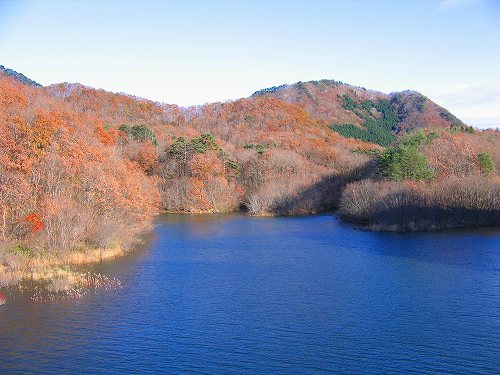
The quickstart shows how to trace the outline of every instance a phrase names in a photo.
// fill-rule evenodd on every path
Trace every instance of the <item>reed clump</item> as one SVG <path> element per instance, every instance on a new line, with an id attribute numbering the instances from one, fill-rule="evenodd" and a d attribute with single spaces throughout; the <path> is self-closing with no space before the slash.
<path id="1" fill-rule="evenodd" d="M 124 254 L 123 248 L 116 246 L 108 248 L 83 248 L 62 254 L 38 252 L 33 252 L 19 245 L 4 245 L 0 249 L 0 286 L 27 285 L 37 284 L 45 290 L 54 293 L 62 292 L 100 284 L 99 278 L 91 277 L 86 273 L 76 270 L 77 266 L 92 264 L 115 258 Z"/>

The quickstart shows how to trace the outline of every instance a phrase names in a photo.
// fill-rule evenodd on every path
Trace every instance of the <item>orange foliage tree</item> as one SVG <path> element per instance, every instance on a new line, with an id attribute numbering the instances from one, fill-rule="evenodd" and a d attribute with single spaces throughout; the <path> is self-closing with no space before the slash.
<path id="1" fill-rule="evenodd" d="M 33 249 L 63 252 L 82 245 L 91 246 L 108 246 L 113 243 L 129 244 L 137 234 L 150 224 L 152 215 L 157 211 L 159 197 L 155 179 L 146 176 L 136 163 L 129 162 L 114 145 L 113 134 L 107 134 L 99 120 L 89 114 L 75 112 L 70 105 L 52 97 L 39 88 L 27 87 L 9 78 L 0 77 L 0 130 L 3 135 L 0 139 L 0 188 L 1 238 L 5 241 L 20 241 Z"/>

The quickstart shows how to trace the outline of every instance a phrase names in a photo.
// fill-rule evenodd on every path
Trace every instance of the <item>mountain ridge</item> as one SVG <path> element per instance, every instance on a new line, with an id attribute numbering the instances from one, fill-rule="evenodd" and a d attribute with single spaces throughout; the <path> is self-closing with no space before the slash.
<path id="1" fill-rule="evenodd" d="M 30 86 L 40 87 L 44 87 L 42 85 L 35 81 L 29 78 L 23 74 L 16 71 L 12 69 L 4 67 L 3 65 L 0 65 L 0 73 L 9 76 L 13 77 L 13 78 L 22 83 L 26 84 Z"/>
<path id="2" fill-rule="evenodd" d="M 407 133 L 419 128 L 432 127 L 444 128 L 451 127 L 466 127 L 467 125 L 446 109 L 417 91 L 409 90 L 387 93 L 345 83 L 339 80 L 329 79 L 322 79 L 304 82 L 300 81 L 289 84 L 283 84 L 261 89 L 247 97 L 227 101 L 250 100 L 260 97 L 272 97 L 303 109 L 315 118 L 322 120 L 335 131 L 348 138 L 358 139 L 386 146 L 395 140 L 398 133 Z M 67 96 L 74 90 L 82 91 L 91 90 L 96 93 L 107 93 L 126 96 L 133 100 L 142 101 L 161 107 L 174 107 L 181 111 L 191 107 L 202 107 L 215 103 L 208 103 L 203 105 L 183 107 L 173 104 L 164 103 L 122 92 L 118 93 L 111 92 L 104 89 L 98 89 L 79 83 L 65 83 L 52 84 L 45 87 L 52 95 Z M 43 87 L 23 74 L 0 66 L 0 73 L 14 77 L 18 81 L 31 86 Z M 396 121 L 389 121 L 386 117 L 392 117 Z M 384 107 L 384 114 L 379 110 Z M 382 123 L 385 117 L 387 123 Z"/>
<path id="3" fill-rule="evenodd" d="M 275 86 L 257 91 L 250 97 L 273 97 L 301 107 L 314 116 L 323 120 L 336 131 L 345 136 L 371 141 L 386 146 L 395 139 L 395 135 L 401 132 L 407 133 L 418 128 L 431 127 L 445 128 L 450 127 L 466 127 L 464 123 L 448 111 L 417 91 L 407 90 L 399 92 L 385 93 L 347 84 L 341 81 L 329 80 L 320 80 Z M 392 124 L 379 124 L 380 117 L 394 117 L 396 121 Z M 385 106 L 384 114 L 379 110 Z"/>

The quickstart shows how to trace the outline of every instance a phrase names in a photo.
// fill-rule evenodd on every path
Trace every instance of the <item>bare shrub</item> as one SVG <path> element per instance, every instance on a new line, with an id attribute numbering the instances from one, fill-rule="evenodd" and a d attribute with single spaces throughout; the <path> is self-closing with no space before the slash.
<path id="1" fill-rule="evenodd" d="M 362 181 L 353 183 L 347 186 L 342 195 L 340 207 L 340 215 L 347 220 L 368 224 L 374 229 L 405 230 L 421 230 L 439 228 L 487 225 L 500 225 L 500 183 L 493 179 L 488 179 L 471 176 L 463 178 L 452 178 L 447 181 L 436 181 L 429 184 L 423 183 L 402 183 L 387 181 Z"/>

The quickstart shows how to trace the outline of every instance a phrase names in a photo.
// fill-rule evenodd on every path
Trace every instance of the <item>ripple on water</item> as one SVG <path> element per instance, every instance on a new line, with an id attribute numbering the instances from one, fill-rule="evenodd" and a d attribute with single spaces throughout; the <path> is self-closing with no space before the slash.
<path id="1" fill-rule="evenodd" d="M 0 373 L 7 373 L 280 373 L 438 373 L 471 374 L 500 373 L 500 266 L 500 233 L 493 231 L 456 231 L 452 233 L 390 234 L 359 231 L 328 216 L 265 219 L 226 215 L 216 217 L 166 216 L 161 218 L 155 234 L 146 248 L 115 262 L 104 264 L 96 271 L 122 281 L 121 287 L 114 290 L 99 289 L 74 300 L 60 300 L 35 304 L 27 298 L 17 298 L 0 307 Z"/>

